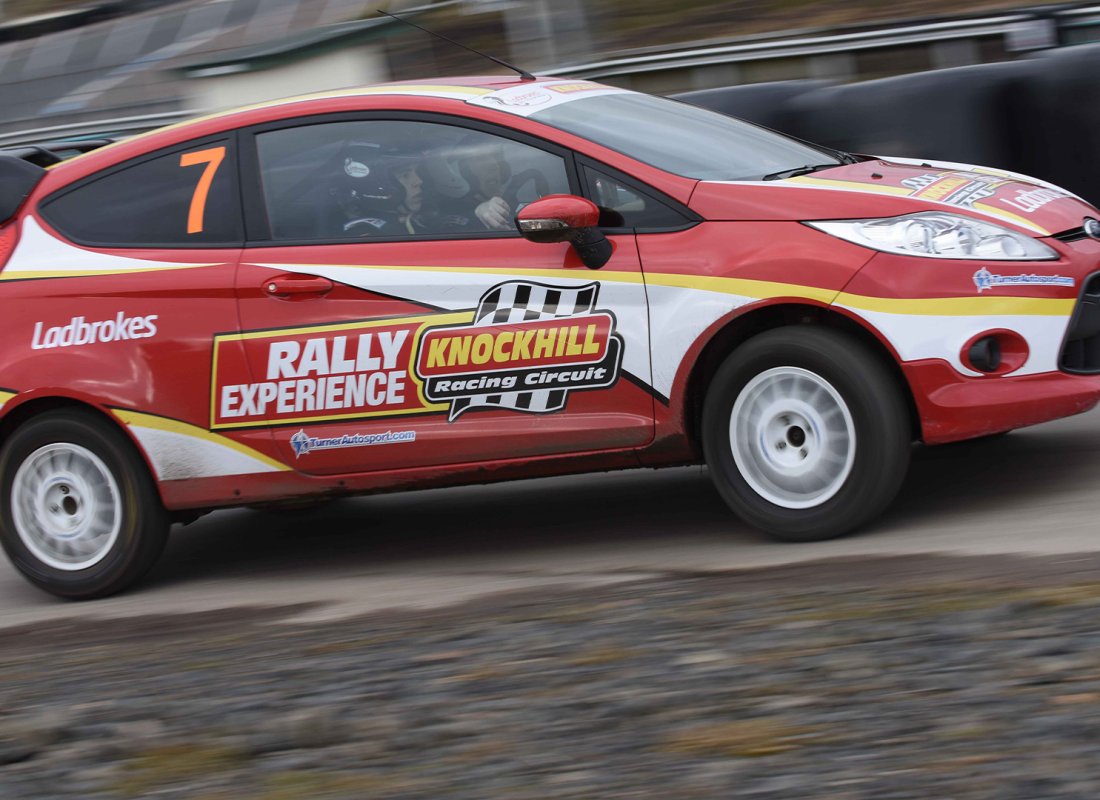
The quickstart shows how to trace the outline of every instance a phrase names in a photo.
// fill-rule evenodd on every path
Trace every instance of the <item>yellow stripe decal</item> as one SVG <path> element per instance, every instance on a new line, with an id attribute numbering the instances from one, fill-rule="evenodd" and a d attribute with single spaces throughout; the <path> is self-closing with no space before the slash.
<path id="1" fill-rule="evenodd" d="M 108 268 L 104 269 L 68 270 L 17 270 L 0 272 L 0 281 L 9 281 L 35 279 L 91 277 L 141 273 L 150 272 L 159 272 L 217 266 L 225 266 L 221 263 L 212 263 L 208 264 L 183 264 L 159 266 Z"/>
<path id="2" fill-rule="evenodd" d="M 883 185 L 878 185 L 838 179 L 816 178 L 805 176 L 797 176 L 786 180 L 783 183 L 834 189 L 846 189 L 874 194 L 907 197 L 920 201 L 955 209 L 966 210 L 966 207 L 916 195 L 912 189 Z M 1011 212 L 983 203 L 974 203 L 972 210 L 982 214 L 1008 221 L 1037 233 L 1042 236 L 1050 236 L 1051 232 L 1032 221 Z"/>
<path id="3" fill-rule="evenodd" d="M 837 179 L 815 178 L 807 176 L 798 176 L 788 179 L 784 182 L 829 188 L 846 188 L 867 193 L 908 197 L 913 193 L 913 189 L 883 185 L 868 184 L 860 182 Z"/>
<path id="4" fill-rule="evenodd" d="M 601 272 L 595 277 L 588 269 L 556 268 L 529 268 L 507 269 L 479 267 L 454 267 L 409 265 L 310 264 L 253 263 L 249 265 L 292 272 L 295 268 L 308 269 L 350 269 L 441 273 L 453 273 L 507 277 L 518 274 L 527 277 L 540 277 L 589 281 L 596 277 L 600 280 L 641 284 L 645 282 L 640 273 L 617 272 L 613 271 Z"/>
<path id="5" fill-rule="evenodd" d="M 291 471 L 288 466 L 254 449 L 223 436 L 211 432 L 205 429 L 180 421 L 123 409 L 112 409 L 112 413 L 127 425 L 154 429 L 195 438 L 228 448 L 280 471 Z"/>
<path id="6" fill-rule="evenodd" d="M 792 297 L 872 311 L 899 314 L 938 316 L 1048 315 L 1053 316 L 1070 316 L 1076 300 L 1053 298 L 985 296 L 934 298 L 885 298 L 852 294 L 816 287 L 760 280 L 659 273 L 645 273 L 644 282 L 649 285 L 700 290 L 747 297 L 755 300 Z M 256 264 L 262 267 L 285 270 L 319 268 L 349 268 L 353 269 L 493 275 L 516 275 L 553 278 L 582 278 L 566 269 L 527 269 L 503 271 L 498 269 L 407 265 L 396 266 L 360 265 Z M 636 283 L 643 283 L 642 275 L 638 273 L 601 271 L 596 277 L 599 281 Z M 272 335 L 267 332 L 254 335 L 263 338 Z M 244 334 L 239 338 L 253 338 L 254 334 Z M 361 323 L 365 326 L 375 323 Z"/>
<path id="7" fill-rule="evenodd" d="M 1025 218 L 1014 213 L 997 208 L 984 203 L 974 203 L 974 209 L 993 216 L 999 217 L 1031 230 L 1043 236 L 1050 236 L 1052 232 Z"/>
<path id="8" fill-rule="evenodd" d="M 274 420 L 258 420 L 246 422 L 230 423 L 222 423 L 217 425 L 218 429 L 257 428 L 267 428 L 275 425 L 302 424 L 313 422 L 320 422 L 324 423 L 357 420 L 367 423 L 377 418 L 382 418 L 392 416 L 405 416 L 446 411 L 448 407 L 446 404 L 435 404 L 422 407 L 364 413 L 359 411 L 346 414 L 297 417 Z"/>
<path id="9" fill-rule="evenodd" d="M 535 269 L 526 268 L 503 270 L 495 268 L 473 267 L 454 267 L 407 265 L 293 264 L 273 264 L 263 263 L 255 266 L 281 270 L 346 268 L 351 269 L 466 274 L 496 276 L 519 275 L 529 277 L 587 280 L 595 279 L 606 282 L 658 285 L 696 289 L 743 296 L 759 299 L 789 296 L 814 299 L 827 304 L 836 296 L 837 290 L 758 280 L 646 272 L 644 276 L 639 272 L 601 271 L 595 276 L 590 272 L 563 268 Z"/>
<path id="10" fill-rule="evenodd" d="M 467 323 L 473 320 L 473 312 L 457 312 L 448 314 L 432 314 L 347 323 L 335 323 L 327 325 L 313 325 L 296 328 L 284 328 L 262 331 L 253 331 L 237 334 L 220 334 L 216 337 L 218 341 L 234 341 L 271 338 L 302 334 L 361 329 L 375 327 L 405 324 L 430 320 L 431 325 Z"/>
<path id="11" fill-rule="evenodd" d="M 10 400 L 16 396 L 16 393 L 0 391 L 0 407 L 2 407 Z"/>
<path id="12" fill-rule="evenodd" d="M 862 310 L 895 314 L 938 316 L 1067 316 L 1071 315 L 1076 301 L 1072 299 L 1017 297 L 962 297 L 909 299 L 905 298 L 881 298 L 840 293 L 834 302 L 838 305 Z"/>
<path id="13" fill-rule="evenodd" d="M 743 296 L 755 299 L 767 299 L 783 297 L 795 297 L 814 300 L 827 304 L 831 303 L 838 293 L 836 290 L 800 285 L 757 280 L 658 273 L 654 274 L 646 273 L 646 284 L 701 290 Z"/>

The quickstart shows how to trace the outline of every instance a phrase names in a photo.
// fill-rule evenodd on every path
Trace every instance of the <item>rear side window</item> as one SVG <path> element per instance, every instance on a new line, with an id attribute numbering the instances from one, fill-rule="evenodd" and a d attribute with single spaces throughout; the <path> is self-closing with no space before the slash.
<path id="1" fill-rule="evenodd" d="M 130 247 L 187 246 L 210 246 L 239 244 L 243 238 L 234 153 L 230 140 L 216 140 L 169 152 L 92 177 L 48 199 L 41 209 L 45 218 L 64 235 L 81 244 Z"/>

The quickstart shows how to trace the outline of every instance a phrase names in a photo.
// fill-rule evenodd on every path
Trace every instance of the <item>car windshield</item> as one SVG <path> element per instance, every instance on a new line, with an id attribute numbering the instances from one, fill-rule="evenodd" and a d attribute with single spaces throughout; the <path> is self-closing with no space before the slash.
<path id="1" fill-rule="evenodd" d="M 831 152 L 818 149 L 740 120 L 676 101 L 633 92 L 575 99 L 534 113 L 531 118 L 550 126 L 579 136 L 671 173 L 700 180 L 760 180 L 766 175 L 810 165 L 841 163 Z"/>

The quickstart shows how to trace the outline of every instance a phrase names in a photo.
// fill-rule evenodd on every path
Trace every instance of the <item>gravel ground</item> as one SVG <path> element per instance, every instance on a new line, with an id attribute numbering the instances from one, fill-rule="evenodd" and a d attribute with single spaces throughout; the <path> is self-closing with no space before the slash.
<path id="1" fill-rule="evenodd" d="M 241 798 L 785 798 L 993 799 L 1100 798 L 1100 556 L 1040 559 L 900 558 L 826 562 L 742 573 L 682 575 L 592 589 L 502 595 L 444 611 L 386 613 L 308 626 L 286 623 L 302 606 L 0 629 L 0 798 L 102 797 Z"/>

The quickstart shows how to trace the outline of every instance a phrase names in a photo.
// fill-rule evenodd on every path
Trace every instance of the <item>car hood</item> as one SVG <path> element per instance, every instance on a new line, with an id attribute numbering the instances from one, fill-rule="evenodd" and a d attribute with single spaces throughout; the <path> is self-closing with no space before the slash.
<path id="1" fill-rule="evenodd" d="M 912 212 L 956 210 L 1043 236 L 1080 227 L 1086 217 L 1100 216 L 1093 206 L 1069 192 L 1044 181 L 1005 171 L 956 163 L 895 158 L 876 158 L 782 180 L 763 182 L 701 182 L 692 197 L 690 206 L 707 219 L 799 220 L 850 219 L 894 216 Z"/>

